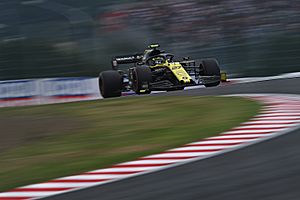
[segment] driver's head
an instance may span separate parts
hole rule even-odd
[[[155,56],[149,59],[151,60],[148,61],[151,61],[147,63],[151,66],[153,66],[163,64],[167,61],[166,60],[164,57],[160,56]]]
[[[155,49],[153,50],[149,53],[149,57],[151,57],[155,56],[160,55],[161,52],[159,51],[161,50]]]
[[[157,56],[161,54],[161,51],[157,49],[147,49],[147,51],[146,49],[143,57],[143,60],[144,62],[149,58]]]

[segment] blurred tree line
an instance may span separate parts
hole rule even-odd
[[[97,76],[100,71],[110,68],[110,61],[112,56],[140,52],[150,43],[159,42],[164,49],[176,54],[178,58],[185,56],[195,58],[216,57],[227,72],[236,76],[256,76],[273,75],[288,72],[299,71],[300,55],[300,15],[297,11],[300,7],[292,1],[277,0],[260,3],[255,0],[235,0],[231,1],[215,0],[197,0],[151,1],[147,0],[139,1],[100,1],[88,0],[84,1],[64,0],[1,0],[0,8],[0,80],[31,78],[77,76]]]

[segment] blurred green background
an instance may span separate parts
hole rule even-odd
[[[165,49],[177,55],[178,57],[189,56],[193,58],[216,57],[220,62],[223,69],[234,76],[258,76],[273,75],[286,72],[299,71],[300,55],[300,5],[297,1],[287,0],[267,0],[263,1],[253,0],[162,0],[152,1],[146,0],[134,1],[123,0],[115,1],[101,0],[97,1],[91,0],[80,1],[76,0],[0,0],[0,80],[31,78],[77,76],[91,76],[96,77],[100,71],[110,68],[110,58],[115,55],[140,52],[150,43],[158,42]]]

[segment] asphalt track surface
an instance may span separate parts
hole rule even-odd
[[[299,129],[283,136],[235,151],[173,168],[153,173],[130,178],[120,181],[82,190],[47,198],[53,200],[122,200],[152,200],[156,199],[171,200],[194,200],[198,199],[213,200],[252,200],[256,199],[271,200],[296,200],[300,199],[300,131]],[[186,91],[165,93],[156,95],[216,95],[229,94],[252,93],[277,93],[300,94],[300,78],[293,78],[250,83],[228,85],[216,88],[190,90]]]

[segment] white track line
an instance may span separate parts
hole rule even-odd
[[[78,188],[87,186],[87,184],[85,183],[41,183],[39,184],[34,184],[22,187],[20,188],[34,188],[38,189],[41,188]],[[90,185],[94,185],[96,183],[90,183],[92,184],[88,184]]]

